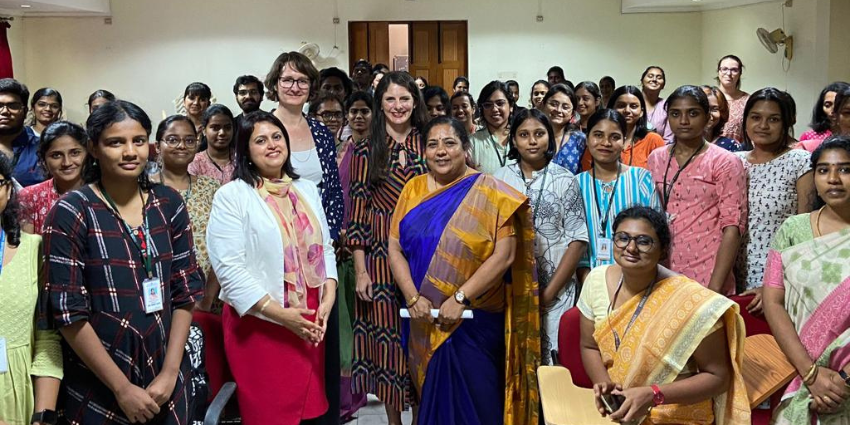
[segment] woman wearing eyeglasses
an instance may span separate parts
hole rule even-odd
[[[557,142],[557,153],[553,159],[553,162],[567,169],[573,174],[577,174],[581,171],[580,162],[586,150],[587,139],[585,134],[572,121],[574,117],[577,98],[574,92],[567,86],[563,84],[556,84],[549,89],[540,104],[540,108],[548,117],[554,131],[554,137]]]
[[[231,111],[225,105],[217,104],[209,107],[203,114],[201,125],[199,146],[201,151],[195,154],[193,161],[188,165],[188,172],[195,176],[205,176],[213,178],[223,185],[232,180],[235,166],[235,159],[233,146],[234,132],[233,126],[234,118]]]
[[[614,220],[613,251],[615,263],[595,268],[587,277],[578,302],[581,313],[581,357],[588,375],[593,382],[597,408],[602,415],[620,423],[731,424],[750,424],[750,407],[741,371],[745,333],[743,321],[735,303],[688,278],[667,270],[660,264],[670,252],[672,238],[664,214],[651,208],[639,206],[622,211]],[[611,397],[620,398],[620,406],[609,412],[604,405]]]
[[[326,126],[334,136],[334,142],[338,154],[342,129],[346,123],[343,102],[340,97],[328,92],[323,92],[316,99],[310,102],[308,116],[320,122]]]
[[[206,285],[205,296],[198,306],[200,310],[221,313],[222,303],[218,300],[219,284],[211,267],[206,245],[206,229],[214,195],[221,183],[208,176],[193,176],[187,170],[199,144],[192,123],[187,116],[173,115],[160,122],[156,132],[156,142],[160,157],[161,165],[157,174],[151,176],[152,181],[160,183],[178,191],[183,198],[192,223],[194,247],[198,265],[206,277]]]
[[[505,84],[499,81],[492,81],[483,88],[478,99],[479,112],[484,124],[481,129],[470,136],[472,144],[471,153],[471,160],[478,171],[491,175],[508,163],[507,153],[508,155],[509,122],[514,106],[514,102],[509,90]]]
[[[273,113],[283,124],[289,136],[291,155],[290,161],[294,172],[302,178],[316,184],[322,199],[322,207],[327,218],[331,239],[338,240],[343,222],[344,206],[343,194],[337,162],[335,136],[326,126],[317,120],[303,114],[304,105],[310,100],[315,99],[319,91],[319,73],[310,59],[298,52],[289,52],[281,54],[275,59],[265,80],[266,97],[279,103]],[[329,318],[326,338],[327,352],[325,367],[326,378],[325,382],[330,406],[325,418],[329,419],[339,417],[339,406],[340,398],[338,392],[340,387],[339,358],[339,331],[338,306],[335,304]]]
[[[739,142],[743,142],[743,128],[742,126],[745,106],[749,98],[749,94],[741,90],[741,77],[744,67],[741,59],[734,55],[726,55],[718,61],[716,79],[720,84],[719,89],[724,95],[729,105],[729,118],[722,131],[721,136],[733,139]],[[745,146],[746,150],[752,149],[752,146]]]

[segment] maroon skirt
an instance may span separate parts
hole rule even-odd
[[[272,423],[286,425],[297,425],[303,420],[316,418],[324,414],[328,408],[324,384],[324,342],[317,347],[299,337],[283,326],[249,315],[240,318],[237,312],[230,306],[225,306],[223,313],[224,346],[229,365],[237,387],[236,392],[243,424],[256,425]],[[308,289],[307,300],[309,309],[318,309],[319,289]],[[315,315],[305,318],[315,320]]]

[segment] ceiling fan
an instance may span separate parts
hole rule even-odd
[[[778,50],[778,46],[784,46],[784,57],[790,61],[793,57],[793,36],[784,34],[786,33],[781,29],[776,29],[771,32],[764,28],[757,28],[757,35],[761,43],[770,52],[775,54]]]

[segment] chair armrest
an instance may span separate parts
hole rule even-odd
[[[204,425],[218,425],[222,413],[225,407],[233,395],[236,389],[236,384],[233,382],[227,382],[222,387],[211,403],[204,417]]]

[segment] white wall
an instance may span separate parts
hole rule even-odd
[[[575,82],[611,74],[619,84],[637,84],[642,70],[651,63],[666,67],[670,87],[700,79],[703,65],[701,51],[702,18],[698,13],[620,15],[620,0],[545,0],[543,5],[544,23],[535,23],[536,4],[528,1],[457,0],[342,0],[338,6],[341,25],[332,25],[334,1],[324,0],[301,2],[270,0],[243,2],[224,0],[161,0],[112,1],[113,25],[105,25],[102,18],[25,18],[24,54],[15,54],[16,65],[25,72],[19,75],[32,88],[50,85],[62,91],[70,120],[83,121],[86,114],[83,105],[89,93],[98,88],[110,89],[120,97],[139,103],[157,122],[164,111],[173,112],[172,102],[192,80],[207,82],[221,103],[236,108],[231,89],[236,76],[246,73],[264,75],[278,52],[297,49],[302,41],[316,42],[326,54],[336,42],[342,54],[319,65],[348,68],[347,20],[468,20],[469,40],[469,74],[474,91],[495,78],[518,79],[525,97],[532,81],[544,77],[548,67],[557,63],[565,68],[568,78]]]
[[[829,82],[828,70],[830,62],[830,0],[795,1],[793,7],[785,10],[785,23],[786,33],[794,36],[794,58],[787,70],[783,69],[782,54],[770,54],[761,44],[756,35],[756,28],[763,27],[770,31],[783,25],[780,3],[768,3],[703,13],[702,66],[703,70],[702,79],[708,82],[715,77],[717,60],[727,54],[737,54],[742,60],[746,68],[743,74],[742,89],[751,93],[768,85],[790,92],[795,99],[798,107],[798,122],[795,130],[798,135],[804,131],[810,118],[810,111],[823,87]],[[847,54],[849,45],[845,44],[839,47]],[[835,3],[848,0],[831,0]]]

